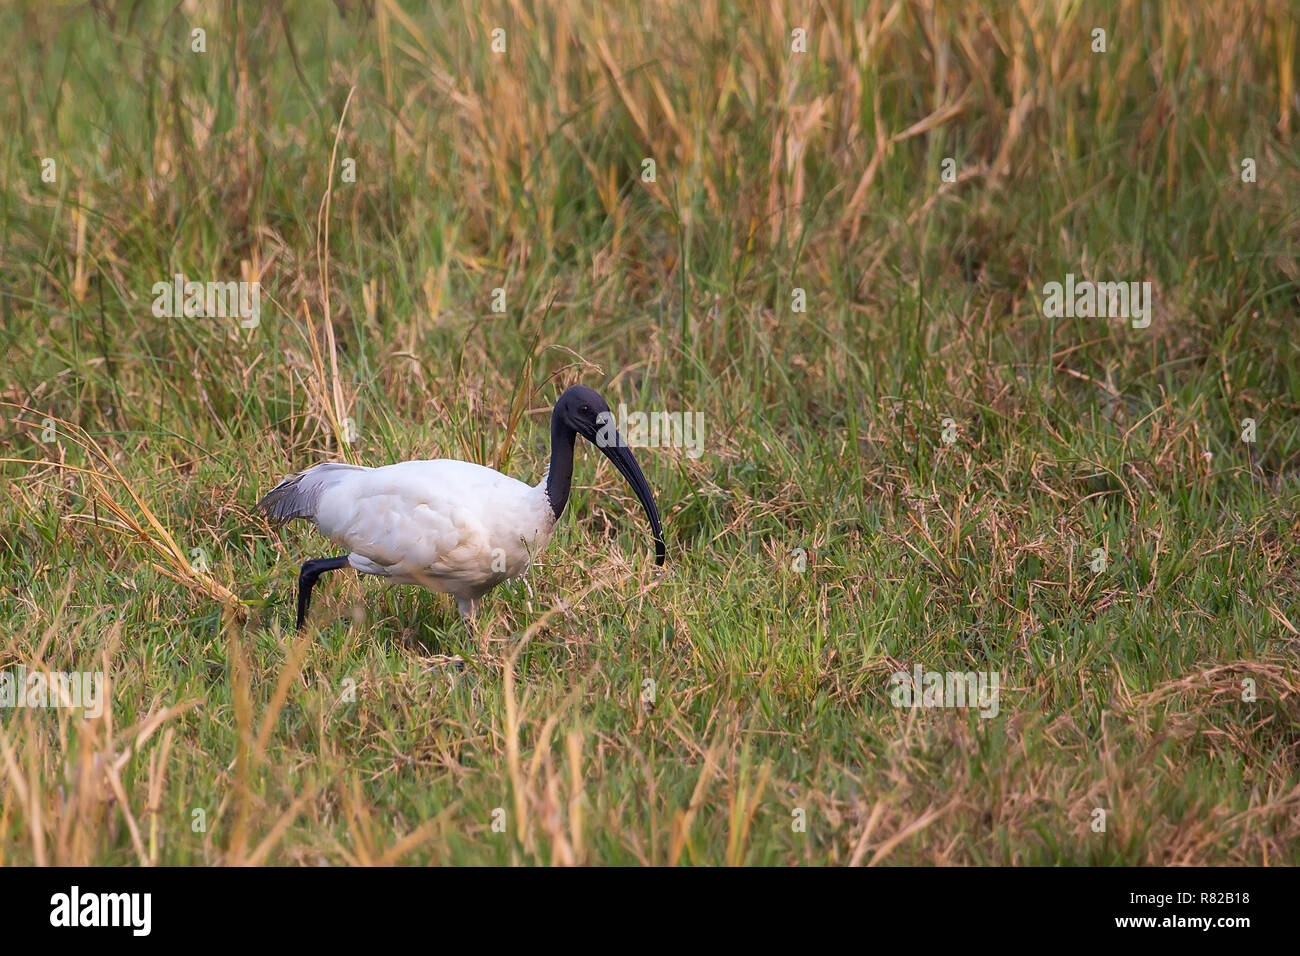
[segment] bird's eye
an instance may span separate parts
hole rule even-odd
[[[585,404],[580,407],[579,412],[586,413],[590,412],[590,407]]]

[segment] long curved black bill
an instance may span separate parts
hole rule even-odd
[[[629,483],[643,506],[651,525],[656,551],[656,565],[663,565],[666,557],[666,548],[660,518],[652,492],[640,468],[630,450],[623,441],[622,437],[615,431],[613,437],[615,442],[611,445],[596,441],[597,446],[612,462]]]

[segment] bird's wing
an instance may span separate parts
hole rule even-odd
[[[277,519],[307,518],[314,520],[322,497],[328,489],[356,480],[361,475],[373,469],[341,463],[325,463],[288,476],[257,502],[257,507]]]
[[[483,507],[485,495],[488,499],[506,482],[513,481],[488,469],[441,461],[408,462],[376,469],[326,490],[314,516],[319,531],[350,551],[387,570],[390,576],[476,581],[489,575],[492,563],[491,535],[482,518],[492,510]]]

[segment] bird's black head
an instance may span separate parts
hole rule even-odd
[[[575,385],[564,392],[554,406],[553,419],[558,419],[567,427],[572,429],[593,443],[597,442],[602,427],[607,423],[610,430],[614,428],[613,417],[609,406],[597,392],[585,386]]]
[[[617,429],[614,415],[603,398],[592,389],[576,384],[565,391],[554,406],[552,418],[553,445],[558,435],[564,432],[580,434],[603,452],[626,479],[638,497],[651,523],[656,552],[656,564],[663,565],[666,554],[666,550],[659,513],[652,493],[634,457]],[[567,500],[568,474],[564,478],[563,496]],[[553,459],[552,470],[559,464]],[[571,471],[571,457],[568,466]]]

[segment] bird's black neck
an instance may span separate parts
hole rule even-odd
[[[576,434],[575,430],[559,421],[557,416],[553,416],[551,427],[551,457],[546,480],[546,494],[553,514],[558,522],[565,509],[570,492],[572,479]]]

